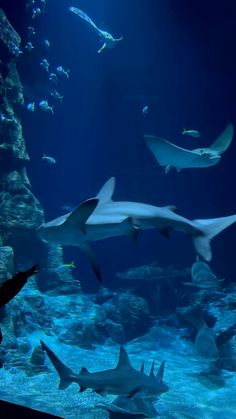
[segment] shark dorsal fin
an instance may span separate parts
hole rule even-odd
[[[87,220],[93,212],[95,209],[98,203],[98,199],[96,198],[92,198],[83,202],[73,211],[72,211],[63,224],[65,226],[68,228],[78,229],[84,232],[85,234],[85,224]]]
[[[163,380],[164,371],[165,365],[165,361],[162,361],[157,374],[156,377],[157,380],[160,384]]]
[[[149,376],[150,375],[152,377],[154,377],[154,371],[155,365],[155,361],[153,360],[150,372]]]
[[[130,363],[128,355],[124,347],[122,346],[121,345],[120,350],[118,363],[115,369],[132,368],[131,363]]]
[[[85,368],[87,367],[82,367],[80,373],[80,375],[87,374],[88,372],[89,371]]]
[[[111,177],[102,187],[98,193],[96,197],[99,201],[99,203],[104,204],[110,202],[112,199],[115,187],[115,177]]]

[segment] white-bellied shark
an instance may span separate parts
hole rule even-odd
[[[215,141],[209,148],[199,148],[191,150],[185,149],[174,144],[162,138],[151,135],[144,135],[145,142],[157,161],[161,166],[165,166],[166,175],[173,166],[178,171],[188,168],[203,168],[215,165],[220,161],[222,155],[227,149],[231,143],[234,133],[234,127],[230,122],[226,127],[219,137]]]
[[[89,372],[84,366],[79,373],[75,373],[59,360],[59,359],[51,349],[41,340],[42,349],[45,350],[48,356],[59,375],[60,379],[59,389],[66,389],[72,382],[77,383],[80,387],[80,392],[82,392],[89,388],[101,395],[111,394],[126,397],[144,397],[148,399],[155,399],[161,394],[169,390],[169,387],[163,382],[164,366],[164,362],[161,363],[158,373],[154,375],[153,366],[150,375],[146,375],[141,371],[134,369],[131,364],[125,348],[121,345],[120,349],[119,358],[116,368],[97,372]]]
[[[115,186],[115,178],[111,177],[104,185],[96,197],[85,201],[73,211],[42,225],[37,231],[41,239],[47,242],[64,245],[77,246],[85,251],[90,261],[93,270],[100,281],[101,279],[101,274],[95,258],[89,245],[89,241],[95,241],[117,236],[126,235],[136,238],[139,231],[146,229],[157,228],[164,236],[168,236],[171,230],[177,230],[182,231],[192,236],[193,242],[197,253],[207,261],[211,260],[212,255],[210,243],[211,239],[236,221],[236,215],[210,219],[200,219],[191,221],[175,213],[175,206],[169,206],[159,207],[143,203],[124,201],[113,201],[112,198]]]

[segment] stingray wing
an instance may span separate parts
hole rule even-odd
[[[209,148],[210,153],[212,151],[217,154],[220,155],[224,153],[230,145],[232,141],[234,133],[234,127],[232,123],[229,123],[221,134]]]
[[[163,166],[170,166],[174,167],[178,170],[185,168],[200,167],[203,165],[201,164],[202,160],[200,154],[193,151],[182,148],[162,138],[150,135],[145,135],[144,139],[148,147],[153,154],[158,163]]]
[[[92,26],[98,31],[99,31],[98,27],[96,25],[89,17],[86,13],[79,9],[74,7],[69,7],[69,12],[70,10],[73,14],[74,13],[81,18],[87,22]]]

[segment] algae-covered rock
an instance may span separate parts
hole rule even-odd
[[[14,56],[18,56],[20,53],[20,48],[21,38],[12,26],[8,20],[3,10],[4,9],[0,9],[0,38],[1,40],[8,49],[10,53],[14,55]]]
[[[149,306],[146,300],[139,296],[128,293],[123,293],[116,296],[103,305],[103,307],[107,313],[107,317],[111,319],[114,322],[119,324],[123,326],[126,341],[134,338],[141,335],[150,325],[150,315]]]
[[[14,254],[13,249],[12,247],[8,246],[1,246],[0,249],[0,285],[8,279],[12,277],[13,273]]]

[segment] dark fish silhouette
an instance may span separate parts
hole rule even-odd
[[[26,283],[29,277],[34,275],[38,272],[39,268],[39,266],[34,264],[31,268],[25,271],[17,273],[11,278],[5,281],[0,287],[0,309],[3,307],[17,295],[21,290]],[[0,328],[0,343],[1,345],[2,337],[2,333]],[[0,359],[0,369],[3,365]]]
[[[37,273],[39,269],[39,265],[33,265],[31,268],[25,271],[17,273],[11,278],[4,282],[0,287],[0,309],[4,306],[16,296],[21,290],[26,283],[29,277],[33,276]]]

